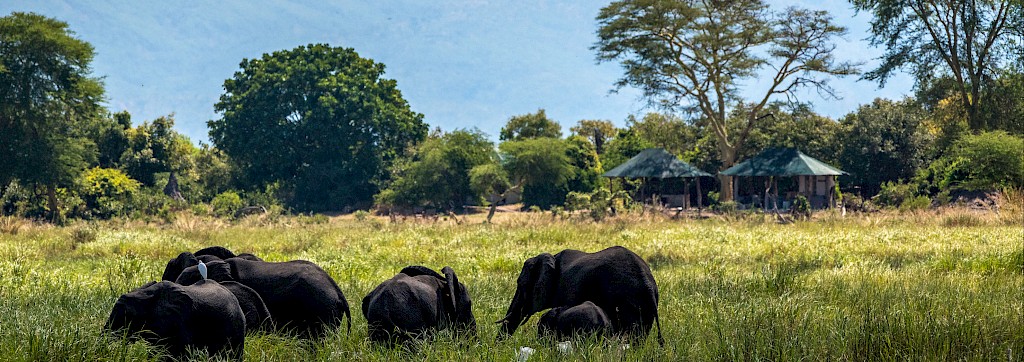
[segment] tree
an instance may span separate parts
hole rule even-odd
[[[617,134],[617,129],[611,121],[605,120],[580,120],[577,124],[570,129],[573,134],[581,136],[590,141],[593,145],[597,154],[603,154],[607,142]]]
[[[509,180],[507,172],[498,163],[490,163],[477,166],[470,170],[470,184],[475,193],[485,198],[490,205],[489,211],[486,220],[487,223],[491,222],[492,217],[496,211],[497,203],[506,197],[507,192],[512,191],[516,191],[520,188],[512,186]]]
[[[265,54],[259,59],[244,59],[240,65],[241,69],[224,83],[225,92],[214,108],[222,117],[209,122],[211,141],[234,162],[239,172],[239,182],[244,188],[253,189],[279,181],[290,196],[287,203],[301,210],[335,210],[370,202],[379,185],[386,180],[388,167],[409,146],[423,140],[428,131],[421,114],[413,112],[398,90],[396,81],[383,78],[384,65],[359,56],[353,49],[317,44]]]
[[[94,161],[97,153],[95,145],[88,137],[95,120],[101,117],[103,88],[98,78],[91,77],[89,65],[95,55],[92,46],[86,42],[76,38],[65,22],[32,13],[16,12],[0,19],[0,155],[0,184],[5,185],[17,178],[24,184],[45,185],[51,219],[58,222],[61,218],[57,198],[57,188],[72,186],[86,167]]]
[[[469,171],[478,165],[496,163],[497,157],[493,144],[484,134],[477,130],[457,130],[452,132],[430,137],[418,146],[410,161],[402,166],[401,172],[396,172],[396,177],[386,190],[387,199],[378,198],[379,201],[388,202],[392,206],[404,206],[408,207],[429,206],[445,210],[461,209],[467,202],[474,202],[477,195],[471,188]]]
[[[544,137],[527,139],[516,141],[507,141],[500,144],[499,148],[501,153],[503,165],[511,179],[513,185],[522,185],[524,204],[528,206],[538,206],[545,208],[562,203],[567,192],[566,184],[575,174],[574,168],[567,154],[567,143],[560,139]]]
[[[190,162],[181,158],[189,157],[188,150],[182,150],[182,145],[178,145],[179,139],[185,137],[173,130],[174,122],[174,114],[159,117],[151,122],[145,122],[134,128],[126,129],[127,148],[121,155],[120,164],[130,177],[141,182],[144,186],[156,186],[155,173],[181,171],[183,162]],[[186,138],[184,142],[191,144]]]
[[[561,126],[556,122],[547,117],[544,109],[540,109],[535,113],[516,116],[510,118],[505,127],[501,129],[499,137],[501,141],[512,140],[517,140],[546,137],[551,138],[561,138]]]
[[[639,121],[632,115],[627,120],[627,126],[636,133],[636,135],[648,141],[656,147],[662,148],[673,154],[680,155],[694,148],[697,141],[697,128],[688,124],[682,119],[674,115],[653,112],[645,114]]]
[[[581,136],[571,136],[564,141],[566,145],[566,155],[574,170],[573,175],[567,182],[567,191],[586,192],[588,193],[599,187],[600,180],[602,169],[596,147],[587,140]]]
[[[896,102],[877,98],[870,104],[860,106],[856,111],[845,116],[840,122],[840,129],[836,137],[840,140],[838,156],[839,168],[850,173],[851,185],[861,187],[865,195],[873,195],[878,192],[881,183],[912,179],[916,170],[925,164],[927,147],[930,139],[922,126],[924,114],[911,100]]]
[[[845,34],[845,28],[835,25],[827,12],[792,8],[777,13],[771,12],[761,0],[711,1],[685,0],[619,0],[602,9],[597,18],[599,40],[594,46],[599,62],[620,61],[626,74],[617,82],[618,87],[631,86],[639,88],[652,103],[669,109],[678,108],[698,113],[703,126],[711,129],[714,133],[724,169],[734,165],[753,127],[765,117],[764,107],[778,95],[794,100],[798,89],[811,86],[824,96],[835,97],[834,90],[827,85],[827,76],[843,76],[855,73],[855,64],[837,63],[833,57],[833,38]],[[760,98],[751,101],[737,133],[730,132],[729,112],[740,102],[739,88],[743,80],[764,75],[759,72],[767,67],[771,69],[767,77],[771,80]],[[732,200],[731,177],[720,176],[722,183],[722,201]]]
[[[883,85],[890,76],[904,68],[909,68],[916,77],[919,85],[936,76],[951,75],[971,129],[976,131],[988,129],[984,117],[979,116],[984,84],[1000,65],[1020,60],[1019,45],[1013,43],[1012,32],[1024,27],[1024,8],[1018,0],[981,0],[963,1],[941,0],[850,0],[858,11],[870,11],[873,16],[871,41],[873,45],[885,45],[886,51],[878,68],[863,75],[866,79],[879,81]]]

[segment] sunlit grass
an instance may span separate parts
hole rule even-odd
[[[0,234],[0,360],[137,360],[157,357],[147,345],[106,338],[100,330],[116,297],[161,275],[165,262],[181,251],[221,244],[237,252],[251,252],[271,261],[306,259],[319,264],[336,279],[353,308],[353,333],[338,330],[322,341],[311,342],[274,334],[249,335],[245,353],[249,360],[432,360],[514,360],[521,345],[538,349],[529,361],[584,360],[1022,360],[1024,351],[1024,226],[1003,222],[1007,216],[920,213],[859,216],[822,215],[813,221],[783,225],[766,218],[671,220],[657,215],[629,216],[600,223],[552,218],[550,214],[498,215],[489,226],[472,217],[459,225],[450,220],[408,220],[394,224],[384,218],[319,220],[292,218],[272,220],[249,219],[234,223],[195,217],[161,226],[130,222],[84,223],[58,228],[21,222],[17,232]],[[661,291],[660,313],[667,347],[659,348],[654,338],[623,351],[619,342],[578,341],[571,357],[536,339],[536,317],[508,340],[496,341],[497,326],[515,290],[515,279],[526,257],[571,248],[593,251],[623,244],[650,262]],[[471,293],[480,331],[478,340],[461,340],[445,334],[408,348],[375,346],[366,341],[366,325],[359,308],[362,296],[409,264],[454,268]]]

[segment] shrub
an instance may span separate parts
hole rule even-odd
[[[901,206],[905,201],[914,197],[916,189],[914,185],[901,182],[885,182],[882,183],[880,192],[873,199],[879,206],[897,207]]]
[[[724,214],[728,214],[735,213],[738,209],[738,204],[734,201],[727,201],[725,202],[720,202],[716,205],[712,206],[714,210]]]
[[[926,196],[915,196],[904,199],[899,206],[899,211],[914,211],[928,209],[931,205],[931,199]]]
[[[577,211],[584,210],[590,208],[591,200],[591,196],[589,193],[577,192],[571,192],[567,194],[565,204],[565,210],[572,212],[573,211]]]
[[[80,196],[84,202],[86,215],[101,218],[108,218],[113,216],[125,214],[132,206],[132,201],[138,193],[141,184],[118,169],[96,167],[86,171],[81,175],[80,184]]]
[[[798,195],[794,200],[792,207],[792,213],[794,217],[808,219],[811,215],[811,207],[809,202],[807,198],[802,195]]]
[[[1013,136],[1001,131],[965,136],[956,142],[943,157],[935,160],[925,169],[920,172],[915,179],[933,193],[960,189],[988,191],[1009,187],[1024,188],[1024,138]]]
[[[364,210],[358,210],[353,213],[353,214],[356,220],[359,221],[365,221],[367,218],[369,214],[370,213]]]
[[[233,191],[226,191],[213,198],[211,205],[214,215],[224,217],[232,216],[239,209],[244,206],[239,194]]]

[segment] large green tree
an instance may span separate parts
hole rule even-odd
[[[398,89],[396,80],[383,78],[384,65],[359,56],[353,49],[317,44],[265,54],[259,59],[244,59],[240,65],[241,69],[224,83],[225,92],[214,108],[222,117],[209,122],[211,141],[229,156],[238,168],[241,186],[252,189],[280,181],[290,195],[288,204],[303,210],[336,210],[352,205],[369,203],[381,182],[386,179],[388,166],[411,144],[421,141],[428,133],[421,114],[412,111]]]
[[[568,154],[568,143],[561,139],[548,137],[543,137],[512,141],[506,141],[499,145],[503,164],[513,185],[522,186],[524,204],[528,206],[538,206],[544,208],[563,203],[565,195],[568,191],[567,184],[576,174],[576,170]]]
[[[570,129],[573,134],[583,137],[592,143],[598,156],[604,153],[606,143],[617,135],[618,130],[611,121],[605,120],[581,120],[576,123],[578,124]]]
[[[547,117],[546,113],[544,109],[539,109],[537,112],[523,115],[514,116],[510,118],[505,127],[502,128],[499,135],[499,139],[503,141],[510,140],[520,140],[524,139],[545,137],[552,138],[561,138],[561,126],[555,121]]]
[[[714,133],[724,169],[734,164],[751,131],[765,116],[764,107],[777,96],[795,100],[797,90],[809,86],[828,96],[834,96],[834,90],[827,85],[828,76],[842,76],[855,73],[855,65],[834,60],[832,39],[845,33],[845,28],[835,25],[827,12],[792,8],[773,13],[762,0],[709,1],[693,0],[619,0],[602,9],[597,18],[599,24],[598,41],[594,46],[599,61],[619,61],[626,72],[617,85],[638,87],[652,103],[663,107],[693,111],[701,122]],[[755,76],[769,79],[768,84],[750,104],[737,132],[731,132],[729,112],[743,100],[739,93],[742,84]],[[721,176],[723,200],[732,200],[731,178]]]
[[[56,189],[72,185],[81,173],[96,157],[96,145],[88,137],[96,120],[101,117],[103,88],[99,79],[92,77],[90,66],[94,53],[92,46],[86,42],[76,38],[67,23],[37,14],[16,12],[0,19],[0,185],[6,185],[14,178],[26,184],[43,186],[46,190],[49,211],[53,220],[60,220]]]
[[[427,206],[445,210],[461,209],[467,202],[474,203],[479,197],[470,186],[470,170],[479,165],[497,163],[497,156],[493,144],[482,132],[475,130],[458,130],[448,133],[432,135],[417,147],[409,162],[401,163],[399,169],[389,187],[381,192],[377,198],[378,203],[408,207]]]
[[[1013,39],[1013,32],[1019,34],[1024,25],[1024,5],[1017,0],[851,0],[855,9],[872,13],[871,41],[875,45],[884,46],[886,50],[877,69],[865,74],[865,78],[879,81],[882,85],[892,75],[903,69],[908,69],[917,77],[919,84],[937,76],[949,76],[953,81],[971,130],[984,130],[988,128],[986,118],[979,114],[983,103],[984,87],[998,68],[1021,63],[1020,40]]]
[[[850,173],[850,185],[861,187],[866,196],[875,195],[883,182],[908,181],[914,176],[916,171],[926,163],[928,145],[930,138],[922,125],[925,113],[913,102],[909,100],[898,102],[882,99],[876,99],[870,104],[863,105],[840,120],[840,128],[835,136],[839,150],[837,155],[839,168]]]

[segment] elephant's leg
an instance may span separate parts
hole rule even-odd
[[[632,340],[637,340],[647,336],[650,330],[653,319],[650,321],[645,320],[643,312],[639,306],[629,304],[616,306],[613,313],[608,313],[614,328],[615,335],[628,338]]]

